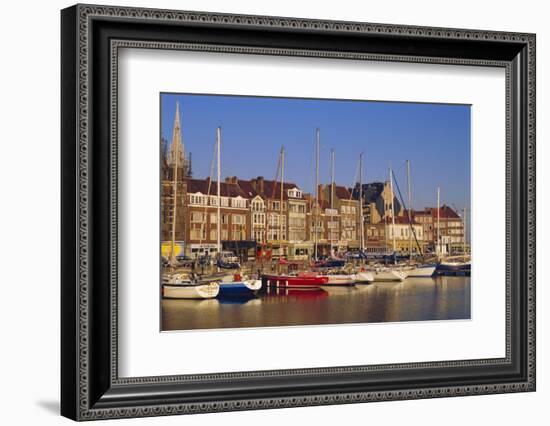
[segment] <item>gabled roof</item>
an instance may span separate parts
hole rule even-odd
[[[461,219],[454,209],[446,205],[442,205],[440,209],[439,215],[440,219]],[[437,218],[437,208],[431,207],[427,207],[423,210],[419,210],[413,211],[413,216],[431,216],[435,221]]]
[[[439,216],[440,218],[449,219],[460,219],[460,216],[450,207],[446,205],[443,205],[439,210]],[[432,208],[432,216],[435,220],[437,217],[437,208]]]
[[[272,199],[276,200],[280,199],[281,191],[281,183],[271,180],[266,180],[262,177],[258,177],[258,178],[248,181],[256,193],[261,196],[265,199]],[[288,199],[288,190],[295,188],[299,190],[299,187],[295,183],[291,182],[285,182],[283,185],[283,199],[286,200]],[[302,196],[297,199],[305,199],[305,198],[302,192]]]
[[[259,195],[260,195],[255,189],[251,182],[246,180],[240,180],[240,178],[237,182],[238,185],[244,193],[248,195],[249,198],[253,198]]]
[[[338,186],[336,185],[334,189],[335,196],[340,199],[343,200],[347,200],[351,199],[352,195],[350,191],[346,188],[342,186]]]

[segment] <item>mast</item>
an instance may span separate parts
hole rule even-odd
[[[362,184],[363,164],[362,159],[363,161],[363,153],[360,153],[359,160],[359,206],[360,228],[360,249],[362,253],[364,250],[364,221],[363,213],[362,190]]]
[[[221,167],[220,163],[221,157],[221,127],[217,127],[216,137],[217,149],[217,242],[218,258],[221,252]]]
[[[320,135],[320,131],[317,127],[316,132],[316,152],[315,156],[316,164],[315,192],[315,200],[314,223],[314,257],[316,261],[318,257],[318,215],[320,206],[319,205],[319,184],[318,180],[319,170],[319,153]]]
[[[175,235],[176,229],[177,207],[177,173],[178,169],[179,149],[181,134],[179,115],[179,101],[176,102],[176,112],[174,122],[172,142],[173,156],[173,214],[171,238],[171,263],[175,264]]]
[[[440,190],[438,185],[437,190],[437,255],[438,257],[441,256],[441,237],[439,233],[439,207],[439,194]]]
[[[390,186],[391,198],[391,204],[392,226],[392,238],[393,252],[395,255],[396,248],[395,233],[395,221],[394,200],[393,183],[391,166],[390,164],[389,171]]]
[[[406,161],[407,169],[407,175],[408,197],[408,214],[409,222],[411,226],[411,229],[409,229],[409,258],[411,261],[412,257],[412,220],[411,211],[412,207],[411,196],[411,190],[410,167],[410,161],[408,160]]]
[[[333,244],[334,222],[334,216],[333,214],[334,204],[334,156],[335,154],[333,149],[331,149],[331,191],[330,195],[331,199],[330,203],[331,215],[330,243],[331,253],[332,256],[333,250]]]
[[[283,239],[283,210],[284,178],[284,145],[281,149],[281,180],[280,203],[280,231],[279,235],[280,241],[280,258],[282,257],[283,251],[282,243]]]

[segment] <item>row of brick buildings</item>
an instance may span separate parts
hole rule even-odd
[[[410,222],[406,212],[395,197],[394,202],[395,217],[392,221],[391,194],[388,182],[377,182],[364,185],[362,195],[363,205],[360,209],[358,187],[350,189],[337,185],[320,185],[316,196],[305,193],[293,182],[284,183],[281,194],[281,183],[259,177],[247,181],[232,176],[220,183],[220,224],[218,224],[218,207],[217,182],[209,179],[194,179],[184,175],[175,186],[170,172],[162,182],[161,225],[161,237],[164,242],[171,241],[174,202],[173,195],[177,186],[177,214],[174,240],[183,243],[186,255],[214,254],[217,250],[217,230],[220,225],[220,235],[223,248],[251,256],[253,251],[268,250],[276,257],[281,254],[291,259],[308,258],[316,254],[321,255],[360,249],[361,241],[361,217],[363,218],[364,248],[371,252],[392,251],[395,236],[395,247],[398,252],[408,252],[410,248],[415,253],[435,250],[437,238],[437,208],[431,208],[410,212]],[[440,208],[439,223],[442,251],[447,253],[461,251],[463,246],[464,230],[461,217],[447,205]]]

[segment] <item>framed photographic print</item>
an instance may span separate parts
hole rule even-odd
[[[77,420],[148,416],[527,391],[535,391],[535,36],[530,34],[83,5],[76,5],[61,12],[62,36],[62,415]]]

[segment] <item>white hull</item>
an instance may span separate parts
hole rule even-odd
[[[213,282],[213,283],[195,285],[191,284],[176,285],[172,284],[163,284],[163,298],[180,299],[206,299],[215,298],[219,292],[219,285]]]
[[[365,284],[370,283],[374,281],[374,276],[372,272],[360,272],[356,274],[355,273],[355,278],[356,284],[361,284],[361,283]]]
[[[246,285],[247,289],[248,287],[251,291],[255,291],[253,292],[260,290],[262,286],[262,281],[260,280],[246,280],[242,282]]]
[[[373,271],[373,277],[375,282],[384,282],[399,281],[403,281],[407,277],[407,273],[401,270],[385,269]]]
[[[347,286],[354,285],[356,280],[356,279],[355,275],[326,275],[327,279],[328,277],[328,282],[322,286]]]
[[[406,271],[407,275],[407,278],[422,277],[430,277],[435,273],[436,267],[434,266],[420,266],[422,267],[417,267]]]

